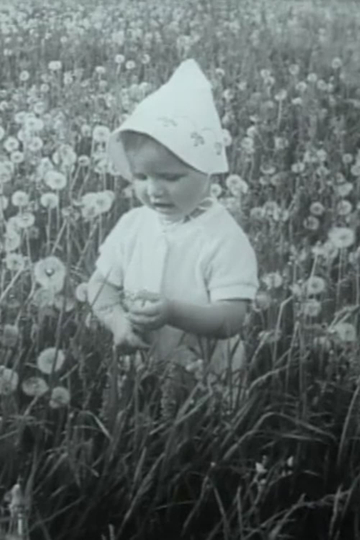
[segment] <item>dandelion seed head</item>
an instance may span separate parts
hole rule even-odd
[[[314,348],[318,349],[322,349],[324,351],[330,351],[332,346],[331,340],[328,337],[324,336],[318,336],[313,339],[313,344]]]
[[[26,148],[29,152],[36,153],[40,151],[43,148],[44,144],[41,138],[37,136],[34,137],[33,137],[28,141],[26,143]]]
[[[255,301],[255,307],[259,310],[265,310],[269,308],[272,303],[272,300],[270,294],[265,291],[260,291],[256,294]]]
[[[289,144],[287,140],[283,137],[275,137],[274,139],[275,149],[279,151],[283,150],[287,148]]]
[[[337,70],[341,68],[343,64],[342,59],[338,57],[334,57],[331,63],[331,66],[333,70]]]
[[[311,231],[315,231],[319,229],[320,225],[320,222],[318,218],[314,216],[311,215],[306,218],[303,223],[305,228]]]
[[[319,162],[322,163],[326,161],[327,157],[327,153],[324,149],[320,149],[316,151],[316,156]]]
[[[64,364],[65,360],[65,356],[62,350],[54,347],[50,347],[43,350],[39,355],[36,362],[38,368],[42,373],[46,374],[50,374],[60,370]]]
[[[326,91],[327,89],[327,85],[325,81],[321,79],[317,81],[317,88],[321,91]]]
[[[320,314],[321,310],[321,303],[315,299],[309,299],[304,302],[303,302],[301,306],[301,310],[304,316],[307,317],[316,317]]]
[[[308,82],[312,83],[316,83],[318,79],[318,77],[316,73],[309,73],[307,77]]]
[[[50,192],[41,195],[40,202],[40,204],[44,207],[48,209],[54,209],[58,207],[59,205],[59,197],[57,194]]]
[[[270,70],[266,69],[262,69],[261,71],[260,69],[260,76],[261,76],[263,80],[267,80],[271,75],[271,74]]]
[[[274,97],[274,99],[279,102],[281,102],[285,100],[287,98],[288,94],[286,90],[285,89],[281,89]]]
[[[349,182],[345,182],[345,183],[338,185],[334,186],[334,190],[339,197],[347,197],[353,190],[353,185]]]
[[[310,213],[315,216],[319,216],[323,215],[325,211],[325,207],[324,206],[321,202],[316,201],[312,203],[310,207]]]
[[[35,114],[40,115],[44,114],[47,108],[46,103],[43,101],[37,101],[33,106],[33,110]]]
[[[129,71],[133,71],[136,67],[136,63],[132,60],[128,60],[125,64],[125,69]]]
[[[333,326],[332,329],[333,333],[337,336],[340,341],[347,343],[351,343],[356,341],[357,339],[357,335],[356,330],[353,324],[345,322],[340,322]]]
[[[19,234],[14,229],[10,228],[8,228],[4,236],[4,247],[6,252],[9,252],[14,251],[20,247],[21,243],[21,238]]]
[[[54,256],[50,256],[45,258],[38,261],[34,266],[34,275],[36,282],[46,289],[50,289],[54,292],[59,292],[63,289],[64,282],[66,275],[66,269],[65,265],[61,261],[61,260]]]
[[[95,73],[100,76],[102,76],[106,74],[106,68],[103,66],[100,65],[95,67]]]
[[[75,294],[76,299],[80,302],[87,302],[88,298],[88,283],[86,282],[82,282],[84,283],[81,283],[76,287]]]
[[[110,210],[115,199],[115,193],[109,190],[106,190],[101,192],[97,192],[94,202],[95,205],[98,209],[99,214],[102,214],[107,212]]]
[[[56,72],[61,70],[62,69],[62,65],[61,61],[50,61],[48,65],[48,69],[53,72]]]
[[[307,90],[308,86],[305,81],[299,81],[296,86],[297,91],[301,93],[303,93]]]
[[[35,377],[30,377],[24,380],[21,384],[21,388],[24,394],[30,397],[41,397],[49,391],[49,387],[45,380],[39,377],[33,376]]]
[[[343,200],[339,201],[336,207],[337,214],[341,216],[347,216],[351,214],[352,210],[352,204],[347,200]]]
[[[95,125],[92,135],[94,141],[105,144],[109,140],[110,134],[110,130],[107,126],[100,125],[96,126]]]
[[[59,386],[52,389],[49,405],[52,408],[58,408],[66,406],[70,403],[70,395],[69,391],[65,388]]]
[[[298,75],[300,71],[300,68],[298,64],[293,64],[289,66],[289,73],[294,77]]]
[[[305,168],[305,164],[302,162],[296,162],[298,163],[294,163],[291,167],[291,171],[296,174],[300,174],[300,173],[304,172]]]
[[[22,70],[19,75],[19,79],[21,82],[25,82],[29,80],[30,76],[30,73],[26,70]]]
[[[1,342],[4,347],[14,347],[17,345],[20,335],[19,329],[16,325],[10,324],[5,324],[3,328],[3,332],[1,338]]]
[[[268,289],[279,288],[281,287],[283,283],[283,279],[279,272],[272,272],[265,275],[261,278],[261,280],[265,285]]]
[[[67,184],[67,180],[65,175],[55,170],[48,170],[44,175],[44,183],[49,187],[54,190],[59,191],[65,188]]]
[[[9,395],[17,389],[19,381],[19,377],[16,371],[9,368],[3,367],[5,366],[0,366],[0,395]]]
[[[19,164],[23,162],[24,162],[25,157],[23,152],[17,150],[17,151],[12,152],[10,156],[11,162],[15,164]]]
[[[122,65],[125,61],[125,57],[123,55],[119,54],[117,54],[114,59],[115,64],[120,65]]]
[[[16,226],[20,229],[28,229],[34,225],[35,221],[35,217],[33,213],[29,212],[22,212],[13,217],[15,222],[16,220]]]
[[[254,152],[254,143],[253,138],[249,137],[244,137],[241,142],[241,147],[244,152],[248,154],[253,154]]]
[[[345,249],[349,247],[354,244],[355,238],[355,234],[353,230],[349,228],[345,227],[334,227],[329,231],[328,236],[329,240],[333,245],[339,249]]]
[[[71,145],[65,144],[61,144],[58,148],[54,153],[52,158],[54,163],[57,165],[60,165],[64,167],[70,167],[74,165],[77,159],[77,155]]]
[[[228,129],[223,128],[222,130],[223,142],[225,147],[231,146],[232,142],[232,137]]]
[[[356,162],[351,168],[350,170],[351,174],[357,177],[359,177],[360,175],[360,162]]]
[[[42,119],[38,118],[34,115],[30,113],[31,114],[26,114],[23,123],[24,129],[33,132],[37,133],[41,131],[44,127],[44,123]]]
[[[255,207],[251,209],[250,214],[250,218],[257,221],[262,221],[266,216],[266,212],[264,208],[262,207]]]
[[[234,174],[230,174],[225,181],[225,183],[228,189],[233,196],[238,196],[241,194],[245,194],[247,193],[249,188],[247,183],[238,175]]]
[[[78,157],[78,165],[82,167],[89,167],[90,165],[90,158],[86,155],[82,155]]]
[[[318,276],[312,276],[305,281],[303,285],[304,291],[307,295],[316,295],[320,294],[324,291],[326,287],[326,283],[324,279],[322,277]]]
[[[19,140],[16,138],[11,136],[7,138],[3,144],[4,149],[10,154],[14,151],[19,149]]]
[[[25,269],[25,259],[23,255],[22,254],[12,253],[7,253],[6,257],[5,258],[5,264],[8,270],[12,271],[13,272],[19,272]]]

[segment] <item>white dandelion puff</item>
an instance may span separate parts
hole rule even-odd
[[[52,189],[57,191],[61,190],[65,188],[67,184],[66,176],[60,172],[59,172],[55,170],[49,170],[45,173],[44,180],[45,184]]]
[[[63,288],[66,275],[66,268],[60,259],[54,256],[50,256],[40,260],[35,264],[34,269],[34,275],[36,282],[40,284],[44,288],[53,290],[55,292],[60,292]]]
[[[24,394],[31,397],[40,397],[47,393],[49,389],[49,387],[45,380],[39,377],[30,377],[22,382],[21,387]]]
[[[3,367],[5,366],[0,366],[0,395],[9,395],[17,389],[19,381],[19,377],[16,371],[9,368]]]
[[[355,238],[355,234],[353,230],[349,228],[345,227],[334,227],[329,231],[328,236],[329,240],[333,243],[333,245],[339,249],[345,249],[349,247],[354,244]]]
[[[66,406],[70,403],[70,394],[68,390],[64,387],[54,387],[51,393],[49,404],[51,408],[58,408]]]
[[[65,360],[65,356],[62,350],[58,349],[54,347],[49,347],[41,352],[37,358],[37,366],[40,371],[45,374],[50,374],[60,370],[64,364]]]

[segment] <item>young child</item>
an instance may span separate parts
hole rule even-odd
[[[226,373],[232,355],[232,370],[239,368],[244,360],[239,334],[249,305],[254,298],[258,287],[257,264],[254,252],[244,232],[225,208],[210,196],[211,176],[229,171],[223,140],[222,128],[214,103],[210,84],[194,60],[188,59],[181,64],[167,83],[143,100],[121,126],[111,136],[108,147],[109,156],[115,170],[132,184],[136,195],[144,206],[131,210],[121,217],[100,248],[100,255],[96,262],[96,269],[89,282],[88,294],[94,313],[113,334],[115,344],[139,349],[151,347],[152,356],[159,361],[175,361],[177,351],[181,345],[197,351],[200,338],[215,338],[215,347],[208,367],[217,375]],[[238,352],[231,355],[229,347],[239,342]],[[121,304],[119,293],[122,289],[125,295],[125,303]],[[147,302],[140,302],[135,299],[146,298]],[[194,356],[199,358],[199,350]]]

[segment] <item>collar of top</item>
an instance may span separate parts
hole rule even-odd
[[[131,172],[122,142],[121,133],[125,131],[133,131],[148,135],[160,143],[193,168],[208,175],[226,173],[229,169],[223,139],[223,133],[220,120],[215,106],[210,82],[205,76],[194,59],[188,59],[181,63],[168,81],[157,90],[141,101],[130,116],[124,121],[122,125],[111,134],[108,144],[108,153],[113,172],[122,176],[127,180],[131,181]]]

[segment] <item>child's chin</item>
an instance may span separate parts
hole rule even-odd
[[[183,218],[184,214],[176,209],[175,207],[152,207],[152,208],[158,215],[167,220],[178,220]]]

